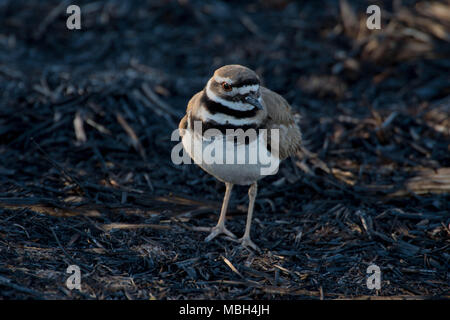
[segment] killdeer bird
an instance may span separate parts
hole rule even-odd
[[[282,96],[260,85],[260,80],[257,74],[249,68],[239,65],[226,65],[216,70],[202,91],[195,94],[188,103],[186,114],[180,122],[179,127],[183,146],[194,162],[207,172],[219,180],[225,183],[226,189],[218,222],[204,241],[209,241],[222,233],[234,239],[238,238],[225,227],[226,213],[233,185],[249,185],[249,204],[245,231],[243,237],[238,240],[242,246],[259,250],[250,237],[250,231],[255,200],[257,193],[257,181],[268,174],[261,174],[263,165],[260,160],[254,163],[236,163],[236,153],[231,156],[232,163],[207,163],[201,156],[201,151],[213,144],[226,153],[230,153],[229,145],[224,148],[224,141],[230,141],[227,129],[254,129],[258,132],[265,129],[279,133],[277,146],[269,144],[264,150],[272,160],[280,161],[295,153],[300,148],[302,140],[299,127],[295,124],[290,105]],[[255,152],[254,145],[256,140],[260,142],[262,136],[267,143],[269,135],[258,134],[256,139],[238,142],[232,137],[232,152]],[[207,139],[204,135],[206,129],[214,129],[222,134],[225,140],[215,139]],[[199,133],[194,128],[197,123],[201,124],[202,129]],[[195,149],[195,145],[200,145],[200,149]],[[244,145],[243,149],[235,149]]]

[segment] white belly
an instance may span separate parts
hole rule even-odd
[[[209,140],[193,134],[191,130],[186,130],[182,140],[183,146],[185,150],[194,161],[198,165],[207,172],[223,182],[227,182],[240,185],[248,185],[267,175],[275,174],[277,173],[280,160],[269,152],[261,136],[247,144],[233,142],[229,137],[227,140],[226,136],[216,137]]]

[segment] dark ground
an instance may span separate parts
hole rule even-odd
[[[80,1],[82,31],[67,31],[65,9],[70,2],[5,0],[0,3],[0,299],[50,298],[67,299],[228,299],[373,298],[377,296],[393,298],[449,298],[450,230],[450,3],[446,1],[301,1],[193,1]],[[207,245],[202,241],[207,234],[196,228],[215,225],[225,186],[195,166],[175,166],[169,155],[176,142],[169,141],[191,95],[200,90],[217,67],[235,62],[256,69],[266,86],[283,95],[300,115],[307,151],[284,162],[278,175],[261,180],[252,233],[253,240],[263,249],[261,254],[241,250],[235,243],[220,237]],[[246,218],[247,189],[237,187],[232,197],[228,225],[232,232],[242,236]],[[367,5],[376,3],[382,7],[382,30],[368,30],[365,26]],[[382,269],[382,289],[374,292],[366,288],[366,268],[374,262]],[[82,292],[68,290],[65,285],[67,265],[81,266]]]

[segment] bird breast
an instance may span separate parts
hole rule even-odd
[[[209,137],[200,135],[189,129],[185,133],[182,140],[183,146],[185,150],[197,165],[207,172],[223,182],[227,182],[240,185],[247,185],[251,184],[265,176],[277,173],[280,160],[268,150],[264,134],[257,134],[255,138],[246,143],[241,139],[233,135],[216,135]]]

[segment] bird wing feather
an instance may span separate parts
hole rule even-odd
[[[262,99],[267,111],[266,126],[268,130],[273,129],[279,129],[280,137],[278,150],[280,159],[284,159],[296,153],[301,148],[302,142],[302,137],[301,132],[294,119],[289,103],[280,95],[265,87],[261,87],[261,91]],[[271,141],[269,136],[269,142]]]
[[[189,118],[191,114],[196,112],[196,106],[198,106],[199,105],[198,100],[201,96],[202,91],[198,92],[192,97],[188,103],[186,111],[186,115],[182,118],[179,124],[180,134],[182,137],[184,132],[185,131],[183,130],[187,128]]]

